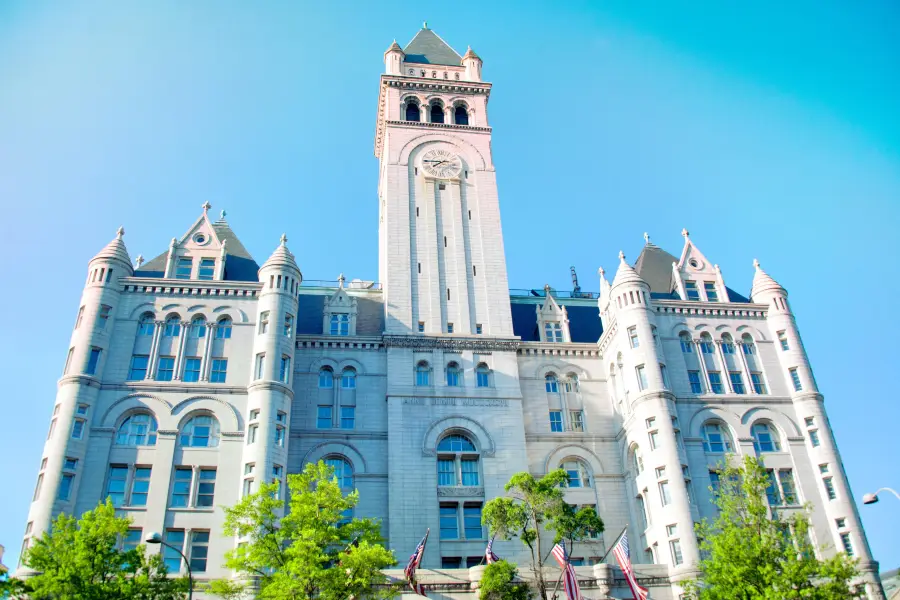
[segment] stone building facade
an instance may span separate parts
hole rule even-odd
[[[487,108],[491,85],[481,79],[482,60],[470,49],[461,57],[432,31],[424,27],[404,50],[395,41],[386,52],[377,111],[375,154],[379,161],[379,281],[305,282],[285,237],[261,267],[247,252],[224,217],[212,220],[207,203],[197,221],[154,260],[131,262],[122,232],[90,261],[40,467],[23,546],[42,532],[58,512],[81,513],[108,496],[135,522],[126,544],[136,544],[152,530],[185,550],[198,580],[226,576],[222,556],[236,541],[221,534],[222,510],[264,481],[281,480],[310,461],[329,460],[345,488],[360,490],[356,515],[382,518],[385,537],[402,563],[428,528],[432,531],[421,573],[440,595],[467,597],[466,582],[477,581],[486,540],[479,513],[516,471],[539,475],[561,466],[569,472],[568,502],[596,507],[607,530],[571,553],[591,597],[625,597],[628,593],[618,568],[597,564],[619,532],[627,529],[638,576],[658,599],[679,597],[679,581],[694,574],[699,552],[692,524],[714,513],[709,489],[725,453],[762,454],[773,478],[772,503],[789,513],[811,502],[815,541],[827,553],[844,550],[860,559],[870,598],[882,598],[880,582],[786,291],[757,265],[748,297],[726,286],[723,274],[684,231],[684,246],[677,257],[647,241],[634,266],[622,256],[611,282],[600,271],[600,292],[509,291]],[[494,549],[503,557],[525,560],[519,541],[497,542]],[[185,568],[177,556],[163,552],[174,570]]]

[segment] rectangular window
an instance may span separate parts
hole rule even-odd
[[[289,383],[291,359],[288,355],[283,355],[281,359],[279,377],[280,381],[286,384]]]
[[[671,384],[670,386],[666,365],[660,364],[660,370],[661,376],[663,383],[666,388],[671,388]]]
[[[79,328],[82,322],[85,308],[84,306],[81,306],[78,311],[76,320],[75,329]]]
[[[439,509],[440,517],[440,539],[447,540],[454,540],[459,539],[458,508],[458,504],[441,504]]]
[[[43,477],[45,476],[41,472],[38,477],[33,496],[33,501],[39,500],[40,492],[42,487]]]
[[[558,343],[563,342],[562,328],[559,322],[547,322],[544,327],[545,331],[545,342]]]
[[[97,329],[102,330],[106,327],[110,314],[112,306],[106,305],[101,305],[101,306],[98,312],[97,321]]]
[[[64,374],[68,374],[74,352],[74,348],[70,348],[67,354],[67,356],[64,368]]]
[[[211,469],[200,469],[199,474],[199,480],[196,505],[198,507],[214,507],[214,496],[216,477],[216,469]]]
[[[176,467],[174,477],[172,492],[172,496],[170,504],[171,507],[188,507],[190,499],[192,483],[192,469],[189,467]]]
[[[86,369],[85,373],[88,375],[94,375],[98,366],[102,352],[101,348],[92,347],[90,351],[89,360]]]
[[[760,394],[767,394],[767,390],[761,373],[755,372],[751,374],[751,380],[755,393]]]
[[[669,505],[671,502],[671,494],[668,481],[659,482],[658,486],[662,505],[665,506]]]
[[[86,421],[82,419],[75,419],[73,423],[72,436],[71,434],[72,439],[82,439],[83,437],[84,429]]]
[[[657,478],[661,478],[665,477],[666,471],[666,466],[663,466],[655,468],[655,474]]]
[[[819,468],[820,473],[825,474],[829,473],[829,468],[828,464],[821,464],[820,463]]]
[[[713,394],[722,394],[724,390],[721,379],[721,376],[719,372],[709,371],[709,378],[710,388]]]
[[[210,535],[208,531],[192,531],[191,537],[190,554],[190,568],[193,573],[202,573],[206,571]]]
[[[766,491],[767,501],[770,506],[777,506],[781,504],[781,500],[775,474],[773,470],[766,470],[767,484]]]
[[[709,473],[711,490],[714,497],[718,497],[720,482],[719,473],[716,471],[710,471]]]
[[[647,429],[653,429],[655,426],[656,418],[654,417],[650,417],[645,420],[645,424]]]
[[[683,562],[683,557],[680,542],[679,540],[671,540],[669,543],[672,557],[673,565],[681,565]]]
[[[715,282],[704,281],[704,288],[706,295],[708,301],[713,302],[718,302],[718,294],[717,294]]]
[[[483,539],[482,516],[482,508],[481,504],[465,504],[463,510],[463,514],[465,538],[469,540]]]
[[[52,437],[55,430],[56,423],[56,419],[52,419],[51,422],[48,432],[47,440],[48,438],[48,440]]]
[[[476,324],[476,334],[480,335],[483,333],[483,329],[482,324]]]
[[[479,485],[478,463],[478,459],[461,459],[462,486],[475,486]]]
[[[658,431],[652,431],[648,433],[650,446],[651,450],[656,450],[659,446],[658,437]]]
[[[737,394],[745,394],[745,389],[744,384],[742,378],[742,374],[739,372],[730,372],[729,375],[733,391]]]
[[[700,300],[699,291],[697,285],[695,281],[688,280],[684,282],[687,300]]]
[[[65,457],[63,469],[68,470],[76,470],[78,462],[78,458]]]
[[[549,414],[550,414],[550,422],[551,432],[563,432],[562,415],[561,411],[555,410],[551,410]]]
[[[64,473],[61,479],[57,497],[58,500],[68,500],[71,492],[72,485],[74,481],[75,475],[70,473]]]
[[[277,411],[276,416],[276,422],[278,423],[285,424],[286,422],[286,413],[282,411]]]
[[[848,556],[853,557],[854,553],[850,536],[849,532],[840,533],[840,537],[842,544],[844,550]]]
[[[128,530],[122,542],[122,549],[126,552],[136,549],[142,542],[142,529],[138,528],[136,529],[128,529]]]
[[[646,390],[648,386],[644,365],[638,365],[636,368],[636,373],[638,382],[638,386],[640,391]]]
[[[461,557],[441,557],[441,569],[457,569],[461,568],[462,561]],[[447,538],[443,538],[443,535],[441,539],[449,539]]]
[[[827,497],[830,501],[836,499],[836,494],[834,486],[832,477],[824,477],[823,482]]]
[[[286,313],[283,328],[283,335],[286,337],[291,337],[293,334],[293,327],[294,319],[292,315]]]
[[[846,522],[845,518],[836,518],[835,523],[837,528],[841,529],[845,528],[846,524]]]
[[[249,415],[249,419],[250,421],[254,421],[258,420],[260,412],[260,410],[258,409],[254,409],[250,411]]]
[[[318,406],[317,411],[317,428],[324,429],[332,428],[332,406]]]
[[[165,540],[168,545],[163,547],[163,559],[169,573],[180,573],[182,566],[182,559],[179,551],[183,551],[185,536],[185,532],[181,530],[167,529],[165,535]]]
[[[575,411],[570,411],[570,419],[572,431],[577,432],[585,432],[584,417],[584,413],[580,409]]]
[[[151,467],[135,467],[131,485],[131,491],[129,501],[129,506],[146,506],[149,489],[151,472]]]
[[[269,319],[270,311],[264,311],[260,314],[259,327],[258,333],[261,335],[268,333],[269,327]]]
[[[627,331],[631,349],[632,348],[638,348],[640,344],[639,345],[639,340],[638,335],[636,331],[636,327],[630,327]]]
[[[786,505],[795,505],[799,503],[798,497],[792,471],[791,469],[782,469],[778,471],[778,475],[781,487],[782,497]]]
[[[693,345],[691,339],[685,333],[684,337],[680,337],[680,343],[681,349],[683,353],[693,353]]]
[[[248,426],[247,444],[250,445],[256,442],[258,430],[258,424],[252,424]]]
[[[265,357],[265,353],[260,353],[256,355],[254,377],[255,380],[261,379],[263,377]]]
[[[149,358],[147,355],[133,355],[131,361],[128,377],[127,379],[132,381],[145,379],[147,373]]]
[[[119,507],[125,505],[126,486],[128,474],[128,469],[127,465],[110,465],[107,486],[107,491],[106,495],[111,501],[114,506]]]
[[[790,368],[789,371],[794,391],[802,391],[802,385],[798,373],[797,368]]]
[[[777,331],[777,337],[779,341],[782,350],[786,351],[789,350],[789,346],[786,335],[785,331]]]
[[[200,371],[201,359],[198,357],[194,357],[185,359],[185,367],[183,377],[183,381],[188,382],[198,382],[200,377]]]
[[[191,278],[192,268],[192,258],[187,257],[177,258],[175,278],[178,279],[182,279],[186,280]]]
[[[226,383],[227,368],[228,360],[224,358],[214,358],[212,361],[212,365],[209,382],[214,383]]]
[[[285,428],[281,426],[276,426],[275,430],[275,434],[274,441],[276,446],[280,447],[284,447],[285,437]]]
[[[699,371],[688,371],[688,373],[691,391],[693,393],[698,394],[702,393],[702,386]]]
[[[452,334],[454,331],[454,325],[452,322],[448,322],[447,325],[447,332],[448,334]]]
[[[455,465],[455,461],[452,459],[438,459],[438,472],[439,480],[438,482],[439,486],[456,486],[457,484]]]
[[[172,381],[174,374],[175,357],[159,356],[158,365],[156,376],[156,381]]]
[[[355,421],[355,407],[349,406],[351,407],[341,407],[341,429],[354,429]]]
[[[425,325],[424,321],[419,321],[418,324],[418,332],[420,333],[424,333],[425,329]]]
[[[820,446],[820,441],[819,436],[817,430],[810,430],[809,433],[810,440],[812,447],[816,447]]]
[[[242,497],[246,497],[252,493],[253,477],[243,479]]]
[[[816,424],[815,423],[814,417],[805,417],[804,420],[806,426],[808,427],[812,427]]]
[[[215,258],[201,258],[198,270],[198,280],[213,280],[215,271]]]

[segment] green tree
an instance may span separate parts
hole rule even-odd
[[[590,537],[593,532],[603,532],[604,525],[593,509],[585,508],[577,511],[565,502],[563,488],[568,483],[568,473],[562,469],[557,469],[537,480],[529,473],[523,472],[513,475],[505,487],[508,496],[495,498],[486,504],[483,511],[483,520],[492,534],[504,539],[517,536],[530,549],[532,569],[538,592],[542,600],[547,600],[547,583],[543,574],[543,565],[549,555],[542,546],[540,532],[544,530],[554,532],[554,543],[569,541],[569,551],[574,543]]]
[[[30,600],[68,598],[82,600],[118,600],[124,598],[139,600],[175,600],[184,598],[189,586],[187,578],[169,578],[161,557],[157,552],[148,556],[143,545],[126,552],[120,548],[121,541],[127,533],[131,520],[124,517],[117,517],[113,505],[108,501],[78,517],[62,514],[54,521],[49,532],[45,532],[23,555],[23,565],[39,573],[20,583],[11,582],[10,587],[16,594],[27,588]]]
[[[479,600],[529,600],[531,593],[526,583],[517,580],[517,567],[515,563],[510,563],[504,560],[500,560],[489,565],[484,570],[479,586]]]
[[[397,593],[381,570],[396,564],[393,554],[384,547],[379,522],[372,519],[348,519],[344,516],[355,507],[359,498],[357,490],[344,496],[331,468],[321,461],[316,464],[307,464],[302,473],[288,476],[289,503],[284,517],[285,502],[280,499],[277,484],[262,484],[258,492],[247,496],[234,506],[225,509],[224,533],[241,538],[242,544],[226,553],[226,567],[238,572],[247,580],[253,580],[259,587],[258,598],[337,600],[390,598]],[[210,591],[225,598],[237,597],[250,581],[219,580],[211,584]]]
[[[686,597],[697,600],[847,600],[858,593],[851,581],[857,576],[856,561],[842,552],[823,560],[817,559],[809,535],[809,522],[805,511],[794,511],[789,516],[769,507],[766,494],[770,481],[764,466],[756,457],[747,456],[740,467],[726,466],[720,472],[720,482],[715,501],[720,513],[711,525],[706,519],[696,527],[701,551],[700,578],[685,585]]]

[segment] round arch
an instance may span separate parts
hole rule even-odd
[[[410,156],[417,150],[430,143],[446,143],[454,146],[464,154],[468,162],[470,162],[475,170],[486,170],[489,166],[481,152],[473,145],[459,137],[446,133],[434,133],[430,132],[419,135],[413,138],[400,148],[397,159],[400,164],[406,166],[409,164]]]
[[[138,410],[145,410],[156,416],[158,423],[161,416],[168,417],[172,408],[172,404],[158,397],[143,393],[134,393],[115,400],[99,418],[100,427],[107,428],[116,428],[126,414]]]
[[[548,453],[544,463],[544,474],[556,468],[568,458],[574,458],[582,461],[590,467],[593,476],[604,474],[605,472],[602,462],[596,454],[586,446],[578,444],[567,444],[558,447]]]
[[[452,415],[433,421],[424,435],[422,450],[424,456],[435,456],[438,442],[445,434],[455,431],[466,434],[472,437],[482,455],[486,457],[494,457],[496,450],[495,442],[485,427],[471,418],[461,415]]]
[[[236,409],[230,404],[220,399],[210,396],[194,396],[177,403],[171,410],[171,415],[178,418],[178,423],[176,429],[180,431],[186,420],[198,412],[203,412],[211,414],[217,418],[222,432],[242,432],[241,419]]]
[[[781,434],[785,437],[798,437],[803,435],[799,426],[788,416],[783,412],[769,408],[760,406],[749,408],[741,417],[741,423],[744,430],[744,437],[750,437],[750,429],[753,423],[760,420],[770,421],[779,429]]]
[[[705,423],[709,421],[721,422],[729,429],[732,439],[737,440],[739,431],[741,428],[741,417],[736,413],[716,405],[710,405],[702,408],[693,414],[688,422],[687,435],[684,437],[699,438],[703,436],[702,428]]]
[[[154,314],[154,319],[158,309],[154,304],[149,302],[145,302],[140,304],[133,308],[129,315],[129,319],[136,319],[140,318],[143,314],[148,313]]]
[[[346,459],[350,464],[353,469],[355,475],[368,472],[367,462],[360,451],[354,446],[348,442],[326,441],[313,446],[305,453],[301,461],[302,466],[308,463],[317,462],[331,456],[340,456]]]

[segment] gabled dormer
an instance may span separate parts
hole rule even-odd
[[[729,302],[729,296],[719,266],[711,263],[695,245],[692,241],[687,230],[683,228],[682,232],[685,242],[679,261],[673,264],[673,279],[675,290],[683,300],[714,302]]]
[[[220,218],[214,222],[209,218],[208,211],[212,206],[207,202],[203,206],[203,213],[181,238],[172,238],[167,251],[148,262],[139,264],[134,276],[185,280],[216,281],[224,280],[241,281],[256,281],[259,267],[234,234],[225,220],[225,211],[222,211]]]
[[[338,279],[339,287],[335,294],[327,298],[324,304],[323,333],[327,335],[342,336],[355,336],[358,310],[358,300],[350,296],[344,288],[345,278],[342,273]]]
[[[542,306],[535,306],[537,316],[538,328],[541,342],[554,343],[567,343],[571,341],[568,316],[565,307],[561,307],[552,296],[550,285],[545,285],[544,289],[545,293],[545,300]]]

